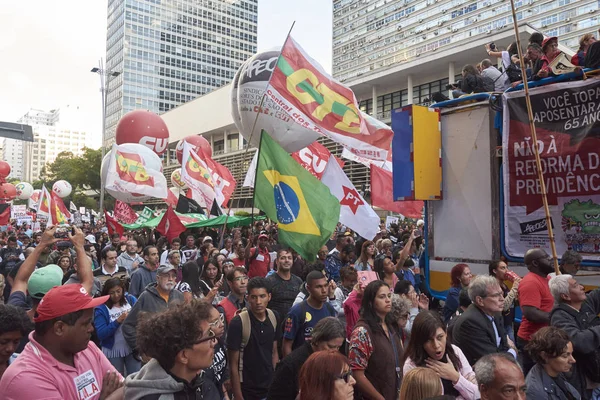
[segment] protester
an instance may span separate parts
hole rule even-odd
[[[84,247],[85,253],[92,261],[92,270],[96,270],[100,265],[97,258],[97,252],[95,247],[91,244],[85,244]]]
[[[443,318],[445,323],[448,323],[449,319],[456,311],[458,307],[458,297],[461,289],[469,286],[472,276],[470,269],[467,264],[460,263],[454,266],[450,272],[451,278],[451,287],[448,293],[443,310]]]
[[[200,276],[200,269],[198,265],[195,261],[187,261],[182,268],[182,279],[175,285],[175,290],[182,292],[185,302],[188,303],[192,301],[192,299],[199,299],[204,298],[204,296],[201,285]]]
[[[346,357],[336,351],[321,351],[311,355],[301,369],[299,379],[300,391],[298,399],[303,400],[325,399],[338,400],[352,400],[354,397],[354,391],[353,387],[356,383]]]
[[[544,78],[555,75],[550,67],[550,64],[555,58],[559,56],[561,52],[558,48],[558,41],[557,37],[546,37],[542,43],[542,50],[544,54],[541,59],[539,72],[537,74],[537,78]]]
[[[596,69],[600,67],[600,42],[595,42],[589,46],[586,56],[585,61],[585,68]]]
[[[0,273],[6,277],[10,271],[19,261],[23,261],[24,257],[23,253],[21,249],[17,243],[17,238],[14,236],[9,236],[6,246],[0,249]]]
[[[162,252],[160,259],[160,265],[164,265],[168,263],[168,257],[171,256],[172,252],[177,252],[179,255],[179,261],[181,265],[187,261],[181,249],[181,240],[177,237],[171,241],[169,249]]]
[[[156,271],[159,266],[158,261],[159,261],[158,250],[155,246],[150,245],[143,248],[144,262],[132,273],[131,278],[129,293],[138,298],[147,286],[152,283],[156,282]]]
[[[559,271],[563,274],[568,274],[573,276],[577,275],[578,272],[581,266],[582,258],[580,254],[575,251],[571,250],[567,250],[562,256],[560,260],[559,267]],[[547,276],[551,278],[557,275],[554,271]]]
[[[225,319],[223,315],[218,309],[213,306],[210,311],[209,326],[218,338],[215,344],[213,362],[209,369],[205,369],[205,377],[207,384],[212,383],[216,391],[218,391],[220,400],[224,398],[226,393],[231,392],[231,382],[229,374],[229,370],[226,346],[224,334],[226,329],[225,324]]]
[[[68,255],[63,255],[58,258],[57,264],[61,269],[63,272],[63,283],[67,281],[72,273],[74,272],[72,258]]]
[[[343,267],[340,271],[340,279],[341,281],[339,286],[337,286],[334,293],[335,295],[334,309],[338,312],[338,317],[345,327],[346,323],[345,312],[343,306],[344,303],[358,281],[358,276],[357,272],[354,267]]]
[[[188,235],[186,238],[186,244],[185,246],[181,248],[182,256],[182,258],[185,258],[187,262],[188,261],[195,261],[198,255],[198,249],[196,245],[195,244],[195,239],[193,235]]]
[[[119,267],[117,264],[117,252],[111,248],[109,248],[102,251],[101,260],[102,260],[102,264],[101,268],[94,270],[93,275],[95,277],[100,281],[102,285],[109,279],[114,277],[123,280],[128,280],[129,276],[125,267]]]
[[[141,313],[155,313],[163,311],[170,307],[185,301],[182,293],[174,289],[176,278],[176,273],[173,266],[162,266],[157,269],[156,281],[146,287],[129,313],[122,325],[122,331],[126,341],[130,348],[134,350],[138,350],[136,343],[136,330],[138,322],[138,318]]]
[[[436,373],[432,369],[426,368],[418,367],[411,370],[404,375],[400,392],[400,399],[405,400],[420,400],[430,398],[430,397],[442,395],[443,391],[442,385]]]
[[[513,326],[515,315],[515,302],[518,301],[518,289],[521,279],[517,277],[513,280],[511,289],[508,288],[504,281],[508,279],[508,269],[507,264],[503,261],[493,261],[489,263],[488,269],[489,275],[496,278],[503,292],[504,302],[502,313],[504,328],[510,339],[515,343],[514,330]]]
[[[275,367],[279,360],[277,350],[277,342],[280,335],[280,331],[275,313],[267,308],[270,297],[270,290],[269,283],[266,278],[254,277],[248,283],[248,310],[241,313],[232,319],[227,334],[227,344],[232,390],[235,399],[256,400],[266,398],[272,379]],[[249,336],[244,337],[244,332],[248,330],[249,325]]]
[[[137,241],[131,239],[126,242],[126,250],[119,255],[117,259],[117,264],[120,269],[122,267],[126,269],[128,274],[131,275],[140,265],[144,263],[144,259],[137,254]]]
[[[214,304],[218,304],[222,299],[218,294],[222,285],[224,278],[218,268],[218,263],[214,258],[209,258],[204,264],[200,276],[200,287],[205,298]]]
[[[302,280],[291,273],[291,269],[293,262],[292,252],[288,249],[281,249],[277,252],[276,261],[276,272],[266,278],[271,286],[271,299],[268,306],[269,309],[276,311],[281,319],[285,318],[290,310],[302,284]],[[277,322],[281,324],[282,320]]]
[[[33,327],[31,321],[23,308],[6,304],[0,305],[0,379],[10,364],[15,361],[18,354],[15,354],[22,339],[30,333]]]
[[[418,295],[409,281],[401,280],[396,283],[394,289],[394,293],[398,295],[403,299],[409,301],[410,306],[408,319],[403,327],[403,331],[407,334],[410,334],[413,322],[416,316],[420,311],[429,309],[429,299],[426,295],[422,293]]]
[[[252,278],[256,276],[261,277],[265,277],[269,271],[271,260],[270,254],[267,245],[269,239],[267,234],[263,233],[258,235],[258,239],[256,241],[253,236],[250,237],[244,252],[244,258],[249,278]],[[257,241],[257,246],[254,245]]]
[[[337,314],[333,306],[326,300],[330,299],[335,300],[335,286],[333,282],[329,283],[326,277],[320,271],[311,271],[306,278],[306,288],[310,294],[307,299],[292,307],[287,315],[283,336],[282,350],[283,358],[306,342],[310,337],[313,328],[320,320],[326,317],[335,317]]]
[[[230,237],[226,237],[223,241],[223,247],[220,251],[220,253],[224,255],[229,260],[234,253],[233,244],[233,239]]]
[[[91,271],[91,262],[90,258],[85,260],[90,262],[86,262],[84,266],[77,262],[73,265],[74,271],[68,278],[64,283],[65,285],[74,284],[82,284],[81,271],[82,268],[89,268]],[[97,297],[101,295],[102,289],[102,284],[99,279],[92,274],[93,284],[90,294],[93,297]],[[48,265],[48,267],[52,265]]]
[[[525,376],[533,366],[533,361],[526,352],[523,351],[528,342],[533,334],[543,327],[547,326],[550,321],[550,312],[554,304],[554,300],[548,286],[547,275],[554,271],[552,259],[543,249],[536,248],[526,251],[524,259],[525,263],[529,271],[521,281],[518,290],[519,300],[522,312],[522,320],[517,333],[517,347],[522,353],[522,363]]]
[[[558,400],[567,399],[580,400],[581,396],[573,386],[567,380],[564,375],[570,371],[575,361],[572,355],[573,346],[567,333],[558,328],[550,326],[539,329],[531,338],[525,349],[536,363],[526,376],[527,392],[527,399],[535,400],[542,399]]]
[[[573,55],[571,59],[571,63],[576,66],[581,66],[585,65],[585,57],[587,52],[590,45],[597,41],[592,33],[588,33],[579,38],[579,47],[575,55]]]
[[[357,271],[369,271],[373,270],[375,259],[376,251],[376,247],[374,242],[368,240],[363,243],[361,249],[360,256],[357,261],[354,267]]]
[[[498,70],[492,63],[490,59],[485,59],[481,61],[481,73],[482,77],[486,77],[491,80],[494,84],[494,92],[502,92],[508,89],[509,85],[507,84],[507,80],[503,73]]]
[[[340,250],[329,254],[326,259],[325,264],[325,268],[327,275],[327,277],[337,283],[340,281],[340,276],[339,272],[341,268],[345,267],[350,265],[350,261],[354,252],[354,247],[351,245],[344,245]]]
[[[597,399],[600,394],[600,317],[600,289],[593,290],[586,296],[584,289],[571,275],[564,274],[552,278],[549,282],[549,288],[555,300],[556,307],[551,312],[551,325],[565,331],[570,337],[573,347],[573,356],[577,362],[568,380],[577,390],[583,399]]]
[[[468,288],[462,288],[459,294],[459,307],[454,315],[450,319],[447,325],[447,336],[452,343],[452,333],[455,325],[457,321],[461,319],[461,318],[464,313],[472,303],[471,299],[469,297],[468,292]]]
[[[407,331],[407,327],[412,306],[411,302],[407,299],[403,298],[397,294],[392,294],[392,307],[390,313],[390,319],[395,322],[399,335],[402,341],[401,343],[403,348],[409,337],[410,331]]]
[[[329,251],[326,245],[323,245],[319,250],[317,254],[317,259],[324,263],[326,259],[329,252]]]
[[[227,324],[230,324],[231,320],[243,309],[246,307],[245,297],[247,292],[247,287],[248,279],[245,268],[241,267],[235,267],[234,269],[228,272],[227,277],[231,291],[227,297],[223,298],[219,304],[219,309],[225,316]]]
[[[298,394],[299,388],[298,378],[300,370],[302,366],[311,354],[318,351],[338,350],[342,347],[345,341],[345,330],[343,325],[339,321],[332,317],[326,317],[318,322],[315,326],[312,332],[311,340],[295,350],[281,361],[277,366],[274,377],[267,396],[267,400],[295,400]]]
[[[140,320],[137,339],[141,352],[152,358],[140,371],[127,377],[124,390],[124,398],[128,400],[145,400],[166,398],[179,399],[190,399],[221,400],[220,394],[204,377],[204,370],[208,370],[213,361],[214,349],[218,337],[210,325],[211,312],[212,306],[204,301],[194,301],[188,304],[182,304]]]
[[[135,357],[132,350],[125,340],[122,330],[122,325],[137,300],[136,298],[126,293],[125,284],[121,279],[115,277],[107,280],[103,286],[102,296],[109,296],[106,303],[95,308],[94,317],[94,324],[103,354],[107,357],[110,362],[121,375],[126,376],[132,373],[137,372],[140,368],[140,363]]]
[[[516,55],[518,58],[518,46],[516,42],[513,42],[508,46],[506,51],[499,51],[495,48],[492,48],[489,43],[485,45],[486,51],[488,56],[496,58],[501,58],[502,62],[503,71],[506,76],[507,84],[518,81],[523,79],[520,75],[519,71],[519,67],[515,65],[514,58]]]
[[[246,267],[245,254],[245,248],[241,239],[236,239],[238,240],[234,240],[233,249],[234,253],[230,257],[236,267]]]
[[[222,268],[222,273],[224,277],[227,278],[228,274],[235,269],[235,264],[230,259],[226,259],[223,261]],[[225,297],[229,295],[231,290],[230,287],[229,282],[225,278],[222,282],[222,285],[220,289],[221,292]]]
[[[105,245],[102,249],[102,251],[107,248],[113,247],[112,248],[117,251],[118,251],[121,238],[121,236],[120,234],[115,232],[111,236],[111,241]]]
[[[397,275],[395,274],[396,268],[390,257],[383,254],[379,254],[375,259],[373,270],[377,274],[378,278],[387,284],[390,288],[394,288],[399,279]]]
[[[11,400],[24,399],[74,399],[99,397],[103,399],[118,390],[122,385],[123,378],[114,368],[94,343],[90,341],[90,336],[93,331],[93,309],[107,301],[109,296],[94,298],[88,295],[92,280],[92,271],[89,264],[82,276],[83,285],[74,284],[55,287],[47,293],[38,307],[34,320],[36,329],[29,336],[30,341],[20,355],[6,370],[0,381],[0,391],[3,399]],[[83,252],[84,237],[81,231],[77,229],[76,238],[77,247]]]
[[[46,260],[46,264],[54,264],[58,265],[60,257],[65,256],[69,256],[74,264],[76,261],[76,252],[72,248],[72,244],[68,241],[63,240],[56,242],[56,250],[52,251],[48,256]]]
[[[462,350],[458,347],[452,344],[447,339],[445,326],[438,316],[429,311],[423,311],[415,318],[407,348],[405,352],[406,356],[403,369],[404,374],[416,367],[424,367],[432,369],[438,376],[441,381],[444,394],[456,396],[456,399],[475,400],[479,394],[473,370]]]
[[[493,353],[483,357],[475,364],[474,369],[479,391],[481,396],[481,400],[526,400],[526,386],[524,376],[520,366],[512,355],[505,353]]]
[[[356,390],[365,397],[371,399],[396,399],[400,389],[402,378],[402,362],[403,355],[402,340],[396,328],[397,324],[391,320],[391,297],[392,293],[388,285],[378,280],[369,283],[365,289],[362,301],[361,318],[355,326],[350,338],[349,355],[350,365],[356,380]]]

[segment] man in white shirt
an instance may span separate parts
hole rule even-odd
[[[490,78],[494,83],[494,90],[497,92],[503,92],[510,86],[508,82],[506,77],[501,77],[504,73],[499,71],[492,63],[489,59],[484,59],[481,63],[481,69],[482,67],[481,75]]]

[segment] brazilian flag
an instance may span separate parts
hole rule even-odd
[[[280,242],[288,245],[295,249],[302,257],[310,261],[314,260],[319,249],[328,240],[335,228],[339,219],[340,211],[339,200],[331,194],[329,188],[302,167],[277,143],[266,132],[262,130],[254,192],[254,204],[271,219],[278,222]]]

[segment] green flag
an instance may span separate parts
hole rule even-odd
[[[260,150],[258,159],[254,193],[254,202],[255,206],[265,212],[270,219],[278,222],[280,241],[292,247],[304,258],[310,261],[314,260],[319,249],[329,239],[339,220],[340,210],[339,200],[331,194],[329,188],[302,167],[278,144],[269,136],[267,132],[263,131],[261,137]]]

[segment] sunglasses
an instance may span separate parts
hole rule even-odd
[[[347,372],[343,373],[344,374],[338,376],[337,379],[341,379],[345,381],[345,383],[349,383],[350,378],[353,377],[352,370],[348,370]]]

